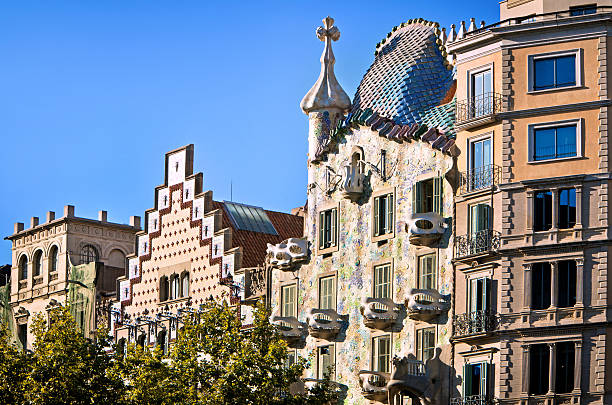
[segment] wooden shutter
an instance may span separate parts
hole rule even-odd
[[[330,226],[331,232],[331,246],[336,246],[337,244],[337,209],[335,208],[331,210],[331,228]]]
[[[434,177],[433,194],[434,192],[433,199],[433,211],[441,215],[443,214],[443,202],[442,197],[443,177]]]
[[[462,397],[464,398],[470,394],[469,389],[471,386],[471,366],[467,364],[464,364],[463,369],[463,376]]]
[[[319,247],[320,249],[324,248],[324,242],[325,220],[325,216],[324,212],[320,212],[319,223]]]
[[[394,204],[393,193],[387,195],[387,220],[385,233],[392,233],[393,228],[394,224]]]
[[[481,368],[481,372],[480,379],[481,377],[480,386],[480,392],[479,394],[486,398],[486,397],[488,393],[488,381],[489,367],[489,363],[483,362]]]
[[[483,310],[488,310],[490,307],[490,297],[491,281],[489,278],[485,278],[484,280],[483,278]]]
[[[417,182],[413,187],[413,213],[419,213],[421,212],[422,202],[422,186],[421,182]]]
[[[374,236],[380,236],[379,217],[380,197],[375,197],[374,200]]]

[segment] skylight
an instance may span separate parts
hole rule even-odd
[[[232,223],[236,229],[245,230],[267,234],[278,235],[276,230],[270,220],[263,208],[236,203],[234,202],[224,201],[224,207],[229,216]]]

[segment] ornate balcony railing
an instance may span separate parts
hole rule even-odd
[[[453,320],[454,336],[466,336],[474,334],[480,334],[490,332],[497,328],[497,317],[495,313],[487,310],[479,310],[453,316]]]
[[[498,251],[500,244],[500,238],[501,234],[499,232],[492,230],[483,230],[467,235],[455,237],[455,257],[458,258],[470,256],[484,253]]]
[[[502,111],[502,97],[499,93],[488,92],[471,98],[467,100],[458,101],[456,105],[456,124],[460,125],[469,121],[494,115]]]
[[[494,165],[488,165],[476,168],[463,172],[461,174],[460,194],[464,194],[488,188],[498,184],[501,182],[501,167]]]
[[[450,405],[488,405],[494,403],[491,399],[484,395],[473,395],[471,396],[451,398]]]

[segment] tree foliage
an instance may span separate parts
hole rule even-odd
[[[105,331],[98,331],[96,339],[88,340],[83,337],[68,310],[62,307],[50,312],[48,318],[38,314],[31,325],[35,340],[32,353],[24,354],[11,345],[5,332],[0,328],[0,376],[8,389],[0,391],[0,404],[92,404],[97,403],[132,404],[202,404],[219,405],[240,403],[249,405],[288,404],[327,404],[337,402],[337,394],[330,382],[326,380],[310,391],[299,390],[300,378],[307,364],[303,358],[292,365],[287,365],[287,346],[273,326],[268,322],[269,313],[262,305],[256,310],[254,325],[248,332],[244,331],[234,309],[224,304],[208,303],[198,312],[183,315],[180,331],[167,356],[159,349],[129,345],[125,351],[109,354],[110,342]]]

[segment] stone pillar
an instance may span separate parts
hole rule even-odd
[[[557,230],[558,228],[559,216],[559,208],[558,210],[559,202],[559,189],[557,188],[553,188],[552,190],[551,188],[552,196],[552,225],[551,230]]]
[[[530,375],[530,355],[529,351],[530,347],[529,345],[522,345],[523,352],[522,357],[522,395],[528,395],[529,391]]]
[[[575,349],[574,372],[574,387],[573,392],[578,394],[581,390],[581,382],[582,360],[582,341],[576,341],[575,344]]]
[[[531,234],[533,233],[533,222],[534,200],[534,191],[529,189],[526,193],[527,200],[526,219],[526,228],[525,232]]]
[[[576,221],[575,228],[577,228],[581,229],[583,225],[583,219],[585,215],[582,210],[582,198],[583,186],[581,185],[577,185],[575,186],[576,194]]]
[[[548,394],[552,394],[555,392],[556,378],[556,343],[548,343],[550,351],[549,368],[549,387]]]
[[[532,274],[531,272],[532,264],[523,264],[524,275],[523,282],[523,295],[524,303],[523,301],[524,310],[529,310],[531,306],[531,282]]]
[[[584,267],[584,258],[578,258],[574,261],[576,261],[576,306],[580,307],[584,306],[583,300],[584,294],[584,281],[583,283],[584,273],[583,269]]]
[[[558,282],[558,261],[554,261],[550,262],[551,270],[551,307],[556,308],[558,307],[558,290],[557,286]]]

